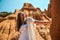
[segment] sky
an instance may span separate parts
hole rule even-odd
[[[39,8],[43,11],[45,11],[43,10],[48,8],[48,4],[50,3],[50,0],[0,0],[0,12],[6,11],[9,12],[14,12],[16,8],[17,9],[21,9],[24,3],[31,3],[36,9],[38,7]]]

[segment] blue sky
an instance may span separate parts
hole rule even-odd
[[[5,11],[10,12],[14,12],[16,8],[17,9],[21,9],[23,5],[25,2],[30,3],[36,8],[37,7],[39,7],[43,12],[43,10],[48,8],[48,4],[50,3],[50,0],[0,0],[0,12]]]

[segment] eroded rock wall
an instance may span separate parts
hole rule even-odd
[[[52,22],[51,28],[50,31],[51,29],[51,34],[52,40],[60,40],[60,30],[59,32],[60,28],[60,0],[51,0],[51,10]]]

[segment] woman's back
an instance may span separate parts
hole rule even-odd
[[[25,25],[22,25],[20,29],[21,33],[18,40],[29,40],[28,31],[28,29],[27,24],[23,24]]]

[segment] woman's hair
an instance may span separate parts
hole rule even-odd
[[[22,23],[21,18],[21,14],[23,13],[18,13],[17,21],[18,31],[21,27]]]

